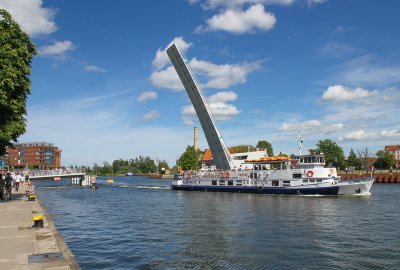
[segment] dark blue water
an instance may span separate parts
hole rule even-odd
[[[372,186],[372,196],[316,197],[260,195],[250,194],[190,192],[169,190],[169,180],[156,180],[139,177],[114,177],[114,184],[105,184],[105,178],[100,178],[100,186],[97,190],[72,186],[65,182],[35,181],[38,194],[73,253],[82,269],[400,269],[400,209],[400,184],[382,184]]]

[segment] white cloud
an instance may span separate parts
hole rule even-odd
[[[55,11],[51,9],[42,7],[43,1],[41,0],[0,0],[0,8],[7,10],[11,14],[13,18],[21,27],[21,29],[31,36],[35,36],[43,34],[49,34],[55,32],[57,29],[56,25],[54,21]]]
[[[382,64],[374,57],[370,55],[364,55],[337,67],[337,73],[334,77],[334,80],[339,81],[345,84],[356,85],[354,84],[372,85],[376,87],[387,87],[400,82],[400,65],[394,65]]]
[[[247,4],[257,4],[257,3],[269,5],[280,5],[287,6],[291,5],[296,1],[294,0],[206,0],[204,5],[203,6],[204,8],[209,9],[213,9],[221,6],[222,7],[232,8],[240,6]],[[200,1],[193,0],[189,0],[189,2],[195,3]]]
[[[55,102],[51,104],[28,107],[28,122],[27,132],[19,140],[20,142],[35,141],[44,141],[56,144],[62,151],[62,165],[87,165],[91,166],[95,163],[102,165],[104,160],[110,162],[117,159],[131,159],[140,155],[167,160],[170,166],[175,165],[176,157],[182,153],[187,145],[192,143],[192,129],[183,129],[178,126],[151,126],[149,122],[134,118],[130,115],[125,114],[129,99],[120,96],[125,106],[114,106],[118,99],[107,102],[107,107],[102,104],[96,107],[79,106],[71,110],[70,105],[80,101],[80,98],[76,100],[70,100],[66,103]],[[48,129],[50,123],[58,127]]]
[[[334,86],[329,86],[327,90],[323,93],[322,97],[322,101],[334,102],[345,101],[356,101],[359,99],[375,96],[376,96],[380,93],[379,92],[375,90],[373,91],[369,91],[359,87],[353,89],[346,87],[342,85],[332,85]]]
[[[225,64],[219,65],[211,63],[206,61],[198,60],[195,58],[190,61],[190,66],[195,74],[204,75],[209,79],[204,85],[205,88],[217,88],[222,89],[227,88],[233,85],[246,82],[246,77],[249,73],[261,68],[261,61],[256,61],[248,63],[236,64]]]
[[[321,122],[317,120],[310,120],[300,123],[283,123],[281,127],[277,130],[282,131],[294,131],[307,129],[314,128],[318,128],[322,126]]]
[[[211,110],[213,116],[215,120],[230,120],[234,116],[239,114],[240,112],[235,106],[231,104],[227,104],[228,101],[233,101],[237,99],[237,94],[231,91],[226,92],[219,92],[215,94],[205,98]],[[197,118],[197,115],[193,106],[194,105],[187,105],[182,108],[182,115],[183,123],[191,125],[193,124],[193,120]]]
[[[223,64],[219,65],[194,58],[189,63],[191,70],[195,75],[204,76],[205,82],[199,87],[224,89],[237,84],[246,82],[246,76],[250,73],[261,68],[261,61],[247,62],[239,64]],[[168,89],[175,91],[179,91],[184,90],[183,86],[172,64],[165,68],[166,62],[169,62],[166,52],[158,50],[156,57],[152,63],[157,63],[155,66],[164,68],[163,70],[157,70],[152,73],[150,78],[151,83],[155,86]],[[184,46],[185,50],[190,49],[191,43],[186,43],[183,39],[180,41]],[[177,40],[181,38],[176,38],[173,40]]]
[[[98,73],[107,73],[107,70],[103,68],[99,67],[95,65],[92,65],[88,64],[84,66],[84,71]]]
[[[143,115],[142,119],[145,120],[151,120],[159,117],[160,115],[160,113],[156,110],[152,110],[150,111],[144,115]]]
[[[228,92],[219,92],[215,94],[208,97],[207,100],[209,103],[213,103],[224,102],[233,101],[237,99],[237,94],[231,91],[226,91]]]
[[[143,92],[136,98],[138,102],[144,102],[144,101],[157,99],[157,93],[153,91],[149,91],[147,92]]]
[[[179,48],[181,52],[181,53],[185,54],[188,49],[192,46],[192,43],[188,43],[181,37],[175,37],[168,45],[164,50],[158,49],[156,53],[156,55],[152,63],[153,67],[157,69],[158,70],[162,69],[164,66],[170,63],[170,61],[166,51],[172,44],[176,44]]]
[[[161,71],[155,71],[151,74],[150,79],[151,83],[155,86],[168,89],[175,91],[180,91],[184,90],[184,88],[180,80],[178,75],[173,66],[170,66],[165,69]]]
[[[44,46],[40,48],[39,49],[39,54],[43,56],[47,56],[59,58],[59,59],[64,60],[66,52],[67,52],[74,49],[73,43],[69,40],[65,40],[65,41],[56,42],[52,45]]]
[[[359,131],[352,132],[340,137],[340,140],[349,140],[353,141],[364,140],[387,140],[400,139],[400,130],[388,130],[374,131],[366,132],[363,130],[357,130]]]
[[[248,9],[244,11],[241,10],[231,9],[226,10],[222,13],[215,15],[211,18],[207,20],[207,28],[204,30],[213,31],[217,31],[221,30],[237,34],[241,34],[254,31],[256,29],[267,31],[273,28],[276,22],[274,14],[265,11],[264,6],[260,4],[257,4],[252,6]]]
[[[277,130],[285,132],[297,131],[299,130],[302,131],[307,131],[307,134],[331,134],[337,132],[342,129],[344,128],[344,124],[341,123],[324,125],[318,120],[310,120],[306,121],[297,123],[283,123],[281,127]]]
[[[308,6],[312,6],[325,3],[327,0],[306,0],[306,1],[308,5]]]
[[[335,57],[346,55],[355,51],[356,50],[352,47],[345,44],[344,44],[338,42],[333,41],[329,42],[320,48],[319,49],[320,52],[326,56]]]

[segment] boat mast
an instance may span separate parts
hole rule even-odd
[[[189,97],[192,103],[198,117],[213,156],[213,159],[217,169],[229,170],[233,168],[233,162],[221,135],[220,134],[214,122],[211,109],[201,92],[188,65],[184,59],[181,53],[175,44],[173,44],[167,49],[167,53]]]
[[[303,144],[303,138],[300,133],[300,130],[298,130],[298,132],[297,137],[296,137],[299,143],[299,155],[302,155],[302,148],[304,147]]]

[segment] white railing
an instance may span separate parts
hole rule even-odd
[[[81,168],[77,169],[72,169],[68,168],[66,169],[61,169],[41,170],[34,170],[24,171],[23,173],[24,175],[28,174],[30,177],[47,176],[51,176],[55,175],[59,176],[66,175],[85,174],[85,169]]]

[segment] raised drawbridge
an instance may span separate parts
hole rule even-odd
[[[209,146],[212,153],[213,159],[217,169],[221,169],[226,170],[233,169],[233,163],[228,150],[215,124],[212,116],[212,112],[209,105],[202,94],[200,89],[197,84],[187,64],[178,48],[174,43],[167,49],[167,53],[191,101],[198,117]]]

